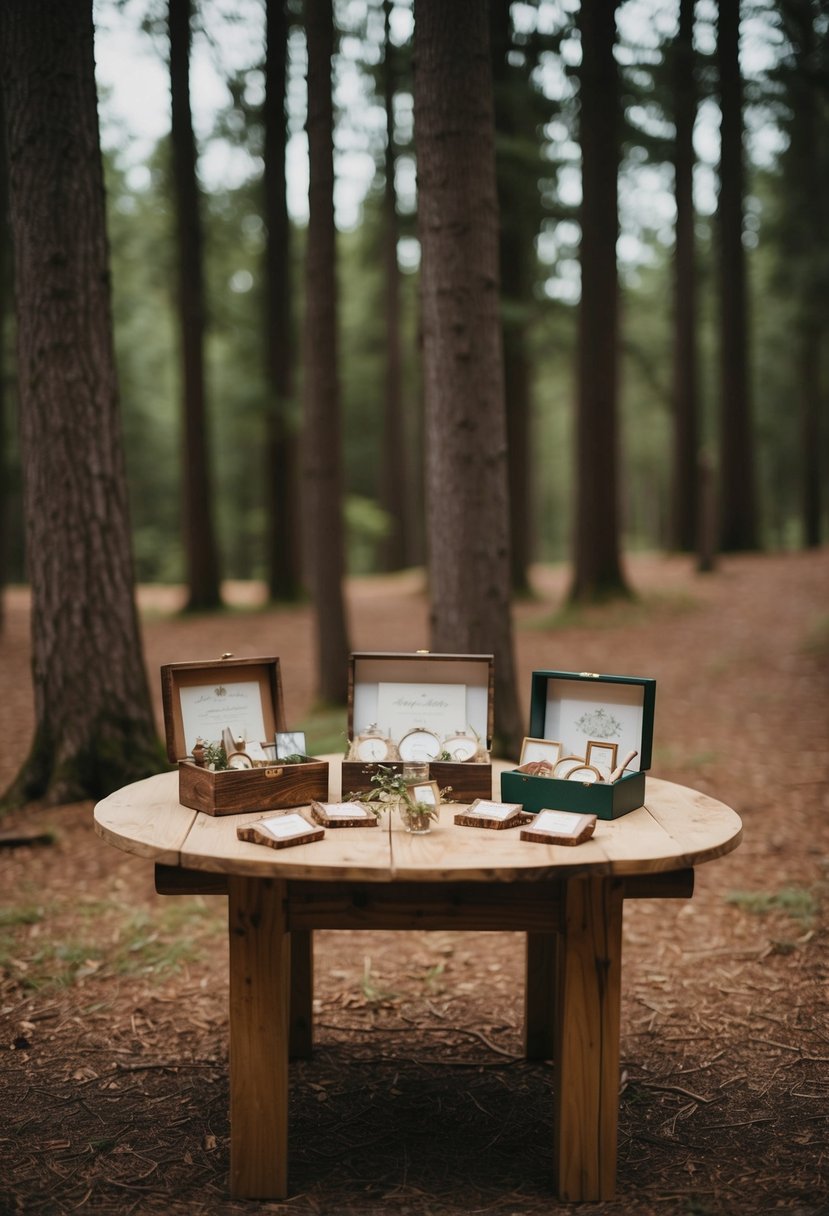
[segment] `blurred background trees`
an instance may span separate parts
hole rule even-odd
[[[729,0],[624,0],[615,7],[619,97],[592,97],[619,134],[617,271],[619,287],[616,489],[599,476],[618,508],[618,550],[698,548],[698,468],[704,453],[717,465],[725,547],[816,545],[826,539],[829,228],[829,20],[819,0]],[[194,112],[203,235],[205,437],[209,452],[217,578],[265,579],[273,599],[294,599],[309,583],[294,549],[302,525],[295,448],[306,369],[295,347],[306,308],[307,160],[304,146],[306,49],[301,0],[193,0],[190,71],[194,107],[205,72],[225,80],[224,100]],[[576,1],[490,4],[500,233],[501,312],[512,513],[513,588],[527,590],[533,561],[569,561],[590,500],[587,468],[597,474],[612,434],[580,412],[576,359],[582,250],[579,124],[589,112]],[[356,575],[424,562],[423,446],[416,180],[410,55],[414,14],[409,0],[335,0],[333,74],[345,568]],[[169,137],[142,155],[105,94],[102,99],[116,337],[137,578],[194,583],[183,524],[177,319],[172,288],[183,247]],[[167,65],[165,0],[96,0],[97,58],[104,78],[115,28],[136,52]],[[5,581],[24,581],[11,309],[3,319],[5,543]],[[607,511],[602,507],[578,547],[593,553],[607,541]],[[613,357],[607,338],[586,348],[587,369],[607,373]],[[170,109],[169,94],[150,83],[135,104]],[[613,300],[601,292],[589,309],[591,323],[606,319]],[[581,443],[596,459],[576,456],[577,425],[585,428]]]

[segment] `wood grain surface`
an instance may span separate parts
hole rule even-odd
[[[464,804],[442,805],[439,821],[427,836],[408,834],[396,814],[385,813],[378,832],[327,832],[322,840],[279,852],[236,839],[236,827],[263,817],[261,811],[219,818],[192,811],[178,803],[178,774],[172,771],[132,784],[102,800],[95,808],[96,832],[117,847],[160,863],[216,873],[325,881],[533,881],[577,875],[632,875],[688,868],[723,855],[738,846],[742,830],[739,817],[728,806],[708,796],[677,784],[647,777],[646,805],[616,820],[598,822],[593,837],[575,848],[521,841],[518,829],[498,832],[454,825],[453,819]],[[331,801],[339,797],[339,757],[326,757],[331,767]],[[509,764],[494,765],[494,783]]]

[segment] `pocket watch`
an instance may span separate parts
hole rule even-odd
[[[227,757],[227,764],[229,769],[250,769],[254,767],[253,761],[247,753],[243,751],[230,752],[232,753]]]
[[[441,745],[441,752],[448,752],[452,760],[464,762],[473,760],[478,753],[478,740],[462,730],[445,738]]]
[[[397,759],[397,750],[391,740],[382,734],[375,724],[370,724],[366,730],[354,738],[350,754],[355,759],[365,762],[385,762]]]
[[[405,734],[398,743],[398,750],[400,758],[405,761],[428,761],[436,759],[442,750],[440,738],[433,732],[425,728],[414,728]]]

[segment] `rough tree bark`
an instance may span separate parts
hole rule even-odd
[[[495,179],[493,103],[486,0],[416,0],[414,38],[414,104],[419,200],[418,224],[422,250],[421,277],[425,405],[427,520],[431,606],[431,647],[436,651],[495,654],[496,735],[500,746],[516,755],[522,732],[517,704],[510,606],[509,513],[502,343],[499,311],[498,214]]]
[[[579,310],[574,572],[570,596],[573,601],[589,601],[629,594],[622,572],[619,553],[618,460],[618,280],[616,256],[618,229],[618,184],[620,103],[617,65],[614,56],[616,2],[582,5],[579,12],[582,53],[579,96],[582,169],[581,240],[581,298]]]
[[[491,0],[490,23],[494,95],[494,117],[496,132],[496,175],[499,209],[499,265],[501,286],[510,522],[511,585],[513,592],[524,596],[530,592],[529,567],[532,557],[534,536],[532,503],[533,463],[530,457],[531,431],[531,373],[528,352],[527,319],[532,290],[536,206],[531,206],[510,156],[521,125],[515,118],[514,81],[510,75],[509,54],[512,47],[511,0]],[[498,153],[498,138],[503,136],[504,150]],[[526,80],[521,79],[522,90],[528,87]],[[522,131],[526,139],[532,133]]]
[[[274,601],[296,601],[302,593],[300,522],[298,495],[298,422],[294,416],[294,322],[292,306],[291,234],[286,191],[286,156],[287,134],[286,95],[289,25],[286,0],[266,0],[266,42],[264,127],[264,202],[265,214],[266,372],[269,396],[266,420],[265,463],[264,471],[267,537],[267,570],[269,597]]]
[[[394,50],[390,32],[391,0],[384,0],[384,59],[382,67],[383,98],[386,117],[386,144],[384,158],[384,183],[382,213],[382,246],[385,336],[385,372],[382,447],[379,474],[379,499],[390,523],[390,530],[381,547],[381,569],[396,570],[405,567],[410,550],[408,514],[409,510],[410,448],[407,444],[403,408],[400,289],[400,273],[397,255],[399,231],[395,182],[394,114],[393,110],[395,89]]]
[[[758,548],[758,538],[751,397],[748,349],[748,310],[743,225],[744,163],[742,106],[742,85],[739,48],[740,0],[721,0],[718,7],[717,54],[720,87],[721,127],[720,183],[718,209],[720,300],[720,445],[719,470],[720,544],[724,552]]]
[[[32,596],[32,658],[36,724],[33,748],[4,800],[8,805],[38,799],[54,804],[95,797],[166,766],[155,734],[134,601],[126,484],[118,413],[103,186],[94,74],[92,0],[6,0],[0,8],[0,79],[3,85],[9,165],[9,198],[15,256],[19,392],[27,554]]]
[[[819,31],[821,4],[815,0],[790,0],[780,5],[779,20],[790,48],[786,64],[779,69],[784,82],[789,143],[782,160],[787,219],[784,251],[789,275],[793,273],[797,289],[793,322],[795,343],[795,373],[800,399],[800,505],[803,545],[810,548],[819,546],[822,538],[823,464],[827,449],[826,428],[829,417],[825,371],[829,328],[829,261],[825,252],[829,235],[829,124],[824,117],[825,97],[829,53]]]
[[[180,329],[183,423],[184,542],[189,592],[187,610],[200,611],[219,607],[221,598],[209,468],[209,449],[204,367],[205,305],[202,259],[202,235],[196,167],[197,157],[192,122],[189,79],[191,0],[169,0],[168,18],[170,51],[171,131],[177,243],[177,304]]]
[[[5,626],[5,590],[8,580],[8,530],[9,512],[8,507],[9,461],[7,393],[6,389],[7,381],[5,362],[6,345],[5,341],[7,309],[7,242],[8,220],[7,197],[7,160],[4,131],[5,127],[2,94],[0,90],[0,633]]]
[[[676,218],[674,264],[673,404],[674,408],[672,501],[672,545],[680,551],[695,552],[697,545],[699,458],[697,334],[696,327],[696,281],[693,185],[694,154],[693,137],[697,106],[693,38],[695,0],[680,0],[678,36],[673,48],[673,87],[675,130],[674,157]]]
[[[320,698],[330,704],[344,704],[347,696],[348,646],[343,584],[345,566],[344,553],[340,397],[338,366],[336,247],[333,194],[333,112],[331,82],[333,46],[332,0],[305,0],[308,69],[309,216],[306,261],[306,304],[304,342],[304,411],[301,460],[307,560],[315,611],[317,650],[317,687]]]

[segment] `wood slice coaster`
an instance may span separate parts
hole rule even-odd
[[[577,845],[588,839],[593,835],[597,819],[597,815],[579,814],[543,809],[534,818],[534,822],[531,827],[523,828],[520,834],[522,840],[546,844],[557,844],[570,846]]]
[[[237,839],[268,846],[277,850],[303,844],[322,839],[325,834],[323,827],[316,827],[297,812],[274,816],[237,828]]]
[[[459,826],[475,827],[496,830],[508,829],[528,822],[534,817],[523,810],[523,805],[519,803],[504,803],[481,799],[476,799],[467,810],[454,816],[454,823]]]
[[[323,803],[313,800],[310,805],[312,819],[317,823],[329,828],[347,828],[376,827],[379,822],[379,816],[375,814],[361,802],[357,801],[341,803]]]

